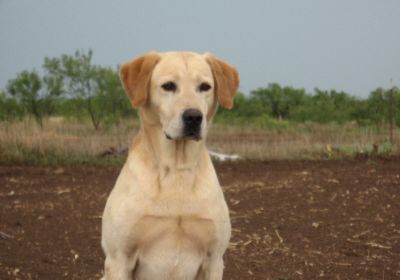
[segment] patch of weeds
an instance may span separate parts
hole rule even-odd
[[[385,156],[391,155],[393,151],[393,147],[392,143],[388,142],[383,143],[379,148],[378,151],[381,155],[387,155]]]
[[[0,163],[18,163],[38,165],[83,165],[87,164],[91,165],[114,166],[122,166],[127,157],[117,156],[98,156],[83,154],[69,154],[58,151],[42,151],[37,148],[33,148],[29,149],[25,147],[17,145],[13,147],[7,147],[0,145]]]

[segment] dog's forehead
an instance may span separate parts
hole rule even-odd
[[[161,76],[168,75],[179,76],[183,75],[188,74],[203,76],[212,76],[211,68],[206,59],[204,55],[192,52],[168,52],[159,54],[161,58],[156,66],[153,72],[153,76]]]

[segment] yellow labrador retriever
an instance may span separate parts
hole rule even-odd
[[[106,256],[104,280],[161,280],[165,279],[178,280],[222,279],[223,271],[223,255],[229,243],[231,228],[228,209],[205,144],[207,130],[219,104],[226,108],[233,107],[233,99],[239,84],[239,76],[235,68],[209,54],[201,54],[189,52],[175,52],[157,53],[153,52],[140,57],[122,66],[120,70],[121,80],[133,106],[139,108],[141,124],[140,130],[134,139],[126,162],[106,203],[102,223],[102,246]]]

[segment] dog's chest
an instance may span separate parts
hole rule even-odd
[[[222,224],[217,222],[222,216],[223,200],[218,199],[218,192],[206,185],[198,185],[202,180],[194,180],[194,175],[185,173],[173,176],[168,176],[160,180],[160,189],[156,192],[154,196],[149,197],[141,215],[133,226],[134,235],[139,238],[138,242],[144,251],[148,251],[158,247],[169,248],[173,251],[178,248],[202,254],[209,250],[220,236]],[[226,220],[228,221],[230,217],[226,216]]]
[[[207,251],[207,249],[211,247],[217,238],[217,230],[214,220],[192,216],[160,216],[146,215],[141,218],[135,226],[135,233],[139,240],[137,240],[143,252],[155,249],[153,248],[162,247],[165,251],[166,249],[177,250],[188,250],[196,252],[200,254]]]
[[[194,279],[197,272],[206,255],[208,255],[216,241],[217,237],[215,224],[212,220],[188,216],[171,217],[159,216],[145,216],[140,219],[136,225],[136,231],[139,267],[138,267],[135,279]]]

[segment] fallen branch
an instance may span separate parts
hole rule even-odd
[[[13,239],[14,237],[13,236],[0,231],[0,237],[4,239]]]
[[[275,229],[276,236],[277,236],[281,244],[282,242],[283,244],[283,240],[278,231],[278,230]]]
[[[383,249],[389,249],[393,248],[391,246],[387,246],[383,245],[373,242],[368,242],[365,244],[371,247]]]
[[[334,262],[335,265],[342,266],[352,266],[352,264],[351,263],[339,262]]]
[[[371,230],[368,230],[364,231],[360,233],[353,235],[353,238],[359,238],[364,235],[368,234],[370,231]]]

